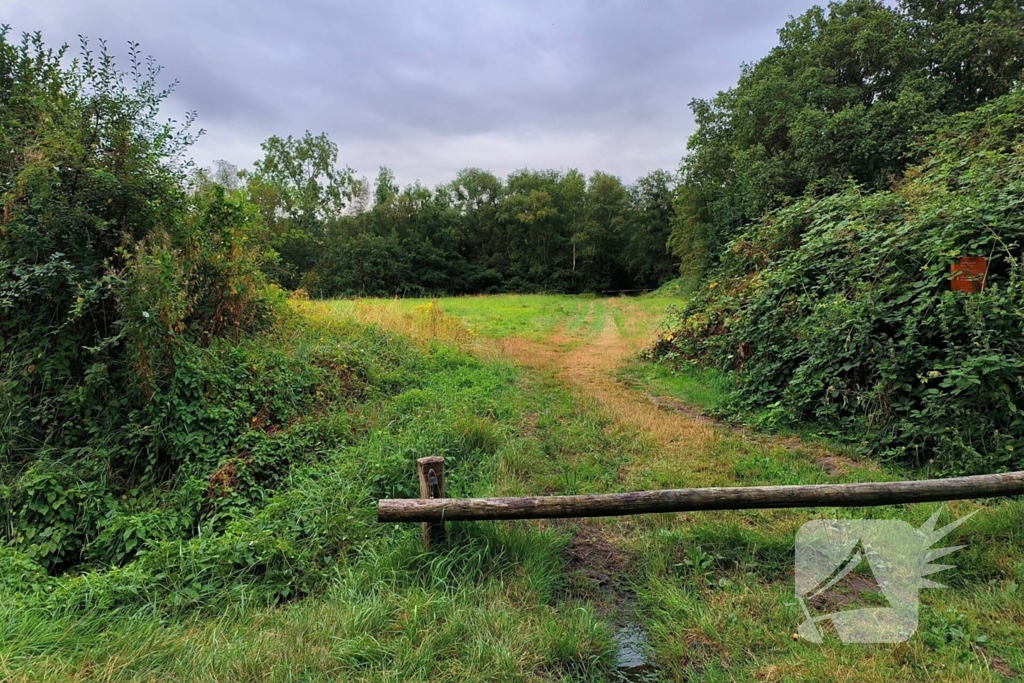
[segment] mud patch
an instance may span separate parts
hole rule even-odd
[[[992,654],[980,646],[976,646],[975,648],[979,658],[987,665],[990,670],[1010,680],[1020,680],[1012,667],[1004,660],[997,655]]]
[[[856,602],[869,600],[871,596],[880,595],[880,587],[873,578],[868,578],[854,574],[850,574],[826,592],[822,594],[809,599],[807,603],[816,610],[826,613],[830,613],[846,607]]]
[[[650,680],[657,674],[646,632],[637,617],[636,596],[623,580],[634,558],[609,539],[606,529],[596,523],[578,523],[565,553],[569,571],[573,575],[584,580],[598,591],[596,606],[602,617],[618,628],[613,636],[616,647],[616,666],[612,680],[619,681],[640,682]]]
[[[618,603],[619,583],[622,575],[627,570],[630,563],[629,555],[606,538],[603,531],[598,525],[579,525],[566,551],[566,557],[569,571],[593,582],[603,590],[611,593],[611,603]]]

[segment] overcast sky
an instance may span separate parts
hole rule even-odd
[[[402,185],[417,180],[431,185],[449,180],[460,167],[484,167],[502,176],[520,167],[608,171],[628,182],[654,168],[676,169],[694,124],[687,103],[735,84],[741,63],[762,58],[777,42],[776,29],[811,6],[811,0],[551,0],[545,1],[281,0],[0,0],[0,23],[9,23],[15,32],[42,30],[47,43],[77,42],[77,35],[105,39],[119,56],[132,39],[164,65],[166,76],[181,81],[168,109],[177,116],[194,109],[207,133],[192,151],[200,165],[224,158],[244,168],[261,156],[259,143],[268,136],[326,132],[340,147],[339,162],[372,179],[379,165],[390,165]]]

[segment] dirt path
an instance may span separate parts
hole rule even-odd
[[[624,318],[630,313],[614,300],[609,300],[598,333],[587,337],[590,325],[580,325],[576,334],[570,334],[564,324],[540,342],[517,338],[505,339],[502,345],[504,354],[515,362],[552,375],[563,384],[576,391],[582,399],[596,402],[616,423],[632,427],[657,444],[645,459],[620,473],[622,481],[639,480],[641,468],[647,480],[661,472],[675,480],[682,474],[689,485],[718,485],[734,482],[730,468],[722,459],[718,445],[723,438],[739,438],[761,447],[808,450],[823,468],[841,470],[845,460],[820,447],[803,444],[797,439],[765,436],[728,426],[702,415],[697,408],[671,398],[648,395],[630,388],[615,379],[617,372],[654,334],[654,323],[648,323],[650,330],[643,332],[644,324],[628,338],[616,322],[616,311]]]
[[[633,427],[656,442],[658,448],[652,458],[670,458],[672,469],[678,470],[683,464],[698,479],[706,479],[714,463],[705,457],[720,437],[719,430],[712,421],[702,417],[695,411],[689,416],[679,412],[662,409],[642,393],[629,389],[615,379],[617,371],[639,348],[639,342],[631,343],[622,333],[611,311],[606,311],[598,333],[589,337],[585,336],[590,325],[579,325],[579,334],[571,336],[563,325],[541,342],[515,338],[504,340],[504,352],[515,362],[553,375],[564,384],[577,392],[582,399],[596,401],[615,422]],[[666,463],[652,462],[649,457],[643,464],[645,471]],[[633,477],[628,469],[620,474],[620,479],[627,480]]]

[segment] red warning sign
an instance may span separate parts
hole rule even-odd
[[[987,259],[983,257],[961,257],[958,263],[951,264],[951,271],[953,275],[951,283],[951,290],[956,291],[975,293],[984,290],[987,268]]]

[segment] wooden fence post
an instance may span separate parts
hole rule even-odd
[[[438,455],[417,459],[417,465],[421,499],[445,498],[444,468],[444,458]],[[422,523],[423,543],[426,550],[443,545],[445,541],[445,521],[438,521],[426,522]]]

